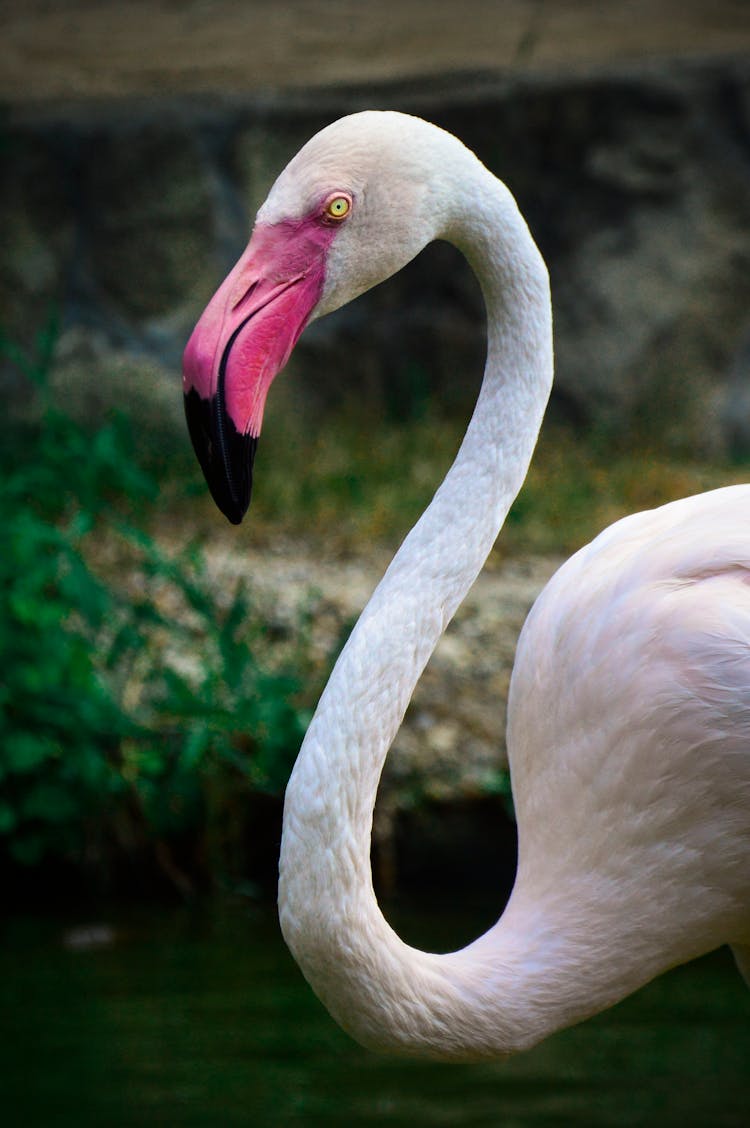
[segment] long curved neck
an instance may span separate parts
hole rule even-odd
[[[444,234],[464,252],[480,280],[488,313],[488,354],[481,392],[460,451],[427,510],[405,540],[364,611],[338,661],[307,734],[286,793],[278,904],[284,937],[312,987],[337,1020],[359,1040],[371,1046],[446,1057],[504,1053],[534,1039],[537,1033],[523,1029],[522,1006],[512,1004],[511,984],[502,982],[503,952],[494,947],[492,970],[480,972],[470,949],[442,957],[405,946],[381,915],[371,883],[370,844],[373,811],[382,767],[420,675],[439,638],[484,563],[527,472],[552,382],[552,337],[548,278],[545,265],[508,190],[476,161],[471,215],[452,223]],[[513,940],[507,946],[508,969],[517,962]]]

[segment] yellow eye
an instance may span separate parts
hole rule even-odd
[[[340,220],[346,217],[350,210],[351,206],[350,200],[344,196],[334,196],[327,204],[325,210],[327,216],[332,219],[336,220]]]

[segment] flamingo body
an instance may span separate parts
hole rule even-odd
[[[284,937],[308,980],[337,1020],[367,1046],[450,1060],[496,1057],[515,1052],[617,1001],[665,969],[729,942],[747,976],[750,958],[750,486],[730,487],[626,518],[609,528],[559,570],[533,607],[520,639],[509,699],[508,748],[519,835],[519,866],[511,899],[495,925],[465,949],[440,956],[406,946],[383,918],[374,894],[369,863],[372,816],[382,766],[422,670],[445,627],[481,568],[527,472],[552,382],[552,333],[548,272],[509,191],[457,139],[424,121],[395,113],[366,112],[340,120],[314,137],[283,171],[260,211],[247,250],[208,307],[185,350],[185,392],[191,435],[215,498],[231,521],[240,521],[249,500],[250,468],[268,387],[307,322],[343,304],[404,266],[430,239],[447,238],[462,250],[478,275],[488,313],[488,359],[478,402],[456,459],[427,509],[400,548],[346,644],[315,712],[286,791],[278,905]]]
[[[562,566],[536,601],[520,637],[509,698],[508,743],[519,832],[519,863],[516,887],[530,903],[560,906],[558,941],[567,929],[578,959],[586,949],[587,976],[609,978],[613,966],[618,967],[617,994],[626,993],[669,966],[686,961],[728,940],[740,945],[750,941],[750,587],[750,486],[735,486],[685,499],[618,521]]]

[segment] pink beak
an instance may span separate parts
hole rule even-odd
[[[257,224],[245,252],[207,306],[190,337],[183,356],[183,382],[187,422],[193,445],[215,502],[231,523],[240,524],[249,504],[252,485],[252,469],[268,388],[285,363],[319,300],[324,285],[326,254],[336,228],[312,218],[269,225]]]

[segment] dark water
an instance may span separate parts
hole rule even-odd
[[[107,918],[114,935],[92,932],[88,940],[106,942],[92,947],[70,929],[84,922],[15,919],[0,929],[0,1123],[8,1128],[75,1126],[214,1128],[222,1126],[456,1126],[657,1125],[663,1128],[750,1126],[750,998],[726,950],[671,973],[612,1010],[502,1065],[450,1066],[390,1060],[361,1051],[338,1030],[310,992],[282,945],[272,910],[243,907],[219,914],[131,913],[121,919]],[[468,939],[475,921],[425,914],[402,921],[408,938],[438,946]]]

